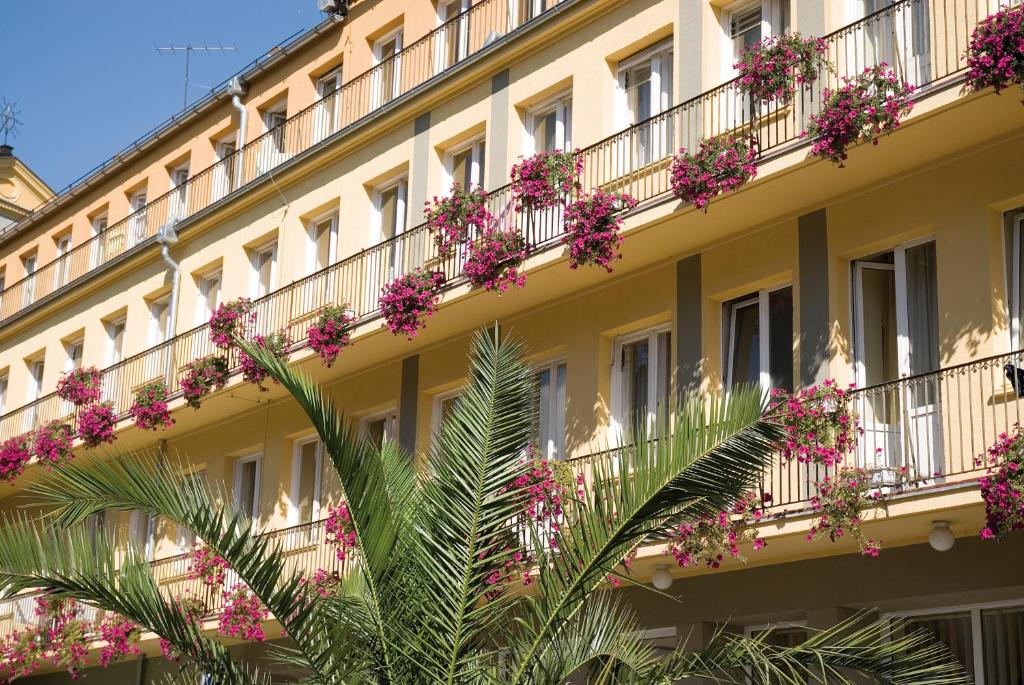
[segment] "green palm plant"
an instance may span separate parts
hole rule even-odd
[[[532,466],[521,456],[531,434],[535,387],[518,341],[495,339],[482,331],[473,342],[466,389],[429,450],[422,469],[395,445],[374,446],[351,432],[329,398],[310,379],[258,348],[239,342],[302,406],[319,434],[342,487],[357,540],[358,555],[337,596],[319,597],[304,584],[299,573],[286,573],[283,553],[264,536],[253,535],[247,516],[166,461],[150,455],[121,455],[87,466],[73,464],[51,474],[32,490],[50,512],[45,518],[10,517],[0,529],[0,585],[7,594],[35,588],[119,613],[171,642],[191,666],[221,683],[269,682],[266,676],[232,659],[226,647],[185,618],[175,600],[164,597],[140,553],[132,548],[116,556],[111,540],[90,538],[83,524],[89,515],[104,510],[140,511],[189,528],[227,562],[280,623],[288,640],[273,653],[310,683],[554,685],[583,672],[592,683],[671,683],[694,675],[722,682],[852,682],[850,674],[864,674],[886,683],[967,683],[947,651],[917,632],[900,637],[860,617],[813,636],[800,647],[775,647],[762,636],[749,638],[721,633],[701,651],[660,656],[641,639],[642,624],[617,592],[607,590],[608,574],[627,573],[620,563],[633,549],[662,540],[682,517],[711,514],[729,507],[770,462],[779,428],[766,418],[763,397],[752,391],[734,393],[726,400],[682,401],[668,436],[600,455],[589,462],[590,478],[570,504],[571,524],[548,534],[520,525],[526,494],[512,484]],[[531,587],[494,588],[493,571],[526,547],[534,556]]]

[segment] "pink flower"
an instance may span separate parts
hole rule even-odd
[[[692,154],[682,147],[672,160],[670,183],[677,198],[705,210],[711,199],[721,193],[732,191],[756,177],[757,168],[754,162],[757,156],[757,144],[754,138],[726,136],[718,138],[705,139],[700,142],[700,150]]]
[[[78,433],[84,444],[88,447],[93,448],[103,444],[111,443],[115,440],[114,431],[117,421],[116,413],[111,402],[104,402],[90,405],[81,411],[78,418]]]
[[[418,269],[410,273],[399,276],[382,288],[379,304],[385,326],[395,335],[405,334],[410,340],[426,325],[423,318],[433,316],[440,298],[440,291],[445,282],[445,275],[441,272],[430,272]]]
[[[87,405],[99,400],[102,393],[102,372],[95,367],[85,367],[62,374],[57,384],[56,392],[59,397],[77,406]]]
[[[229,363],[226,357],[221,355],[210,355],[188,365],[186,372],[180,383],[186,403],[194,409],[198,409],[201,404],[201,399],[214,390],[222,389],[227,383],[229,376]]]
[[[134,402],[129,411],[129,415],[134,419],[136,427],[143,430],[151,430],[166,429],[172,426],[174,421],[171,417],[167,401],[168,391],[166,385],[163,381],[155,381],[142,387],[136,395]]]
[[[320,356],[322,362],[328,367],[332,366],[341,350],[351,344],[351,334],[355,324],[355,316],[345,305],[341,306],[330,305],[323,308],[317,321],[309,328],[307,333],[309,347]]]

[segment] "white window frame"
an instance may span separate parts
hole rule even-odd
[[[333,209],[307,222],[307,247],[306,270],[307,275],[311,274],[320,269],[335,263],[337,259],[339,224],[339,210]],[[317,247],[316,240],[317,228],[327,221],[332,222],[329,229],[328,264],[321,266],[317,265]]]
[[[274,238],[250,250],[250,262],[251,272],[249,288],[252,299],[257,299],[272,292],[275,288],[277,283],[278,253],[278,240]],[[259,265],[259,258],[270,252],[270,277],[265,291],[261,292]]]
[[[1008,300],[1010,307],[1010,326],[1011,350],[1018,350],[1024,347],[1024,321],[1021,320],[1024,316],[1024,303],[1019,302],[1022,279],[1021,269],[1022,243],[1022,232],[1024,232],[1024,211],[1013,220],[1011,240],[1010,282],[1010,291]]]
[[[289,525],[299,525],[299,508],[301,467],[302,451],[304,447],[310,444],[316,444],[315,457],[314,489],[310,521],[311,523],[317,521],[323,508],[323,490],[324,446],[318,435],[315,434],[296,440],[293,446],[292,469],[290,493],[290,504],[288,514]]]
[[[466,151],[470,151],[470,176],[476,180],[470,183],[471,186],[484,188],[485,176],[485,170],[486,142],[484,133],[446,150],[445,156],[445,189],[451,188],[456,181],[462,185],[461,179],[455,180],[454,175],[454,162],[456,156]]]
[[[431,434],[436,439],[440,434],[442,405],[447,401],[461,396],[465,391],[465,386],[460,386],[456,388],[436,394],[433,398],[432,403],[431,426]]]
[[[611,381],[610,388],[612,412],[609,429],[609,446],[614,447],[624,446],[626,436],[624,432],[626,413],[624,389],[622,383],[622,372],[621,363],[624,346],[646,339],[648,343],[649,366],[648,379],[648,406],[647,427],[649,431],[655,428],[656,413],[651,413],[650,408],[657,409],[658,399],[657,380],[660,374],[657,346],[659,336],[666,333],[672,334],[672,323],[666,323],[616,337],[612,344],[611,373]],[[671,343],[668,350],[670,368],[672,363]],[[670,398],[672,391],[671,385],[667,390]]]
[[[736,329],[737,309],[755,304],[758,308],[758,324],[760,333],[759,348],[759,384],[763,392],[769,392],[772,386],[770,370],[770,330],[771,324],[769,303],[770,293],[792,287],[792,283],[785,283],[769,288],[762,288],[745,297],[724,303],[728,309],[729,317],[727,332],[728,340],[725,363],[725,378],[727,391],[733,387],[733,376],[735,371],[733,367],[736,337]]]
[[[65,342],[64,346],[66,354],[65,367],[65,371],[69,372],[81,367],[84,361],[84,335],[80,335]],[[76,366],[73,352],[76,348],[80,348],[80,354],[78,366]]]
[[[385,241],[382,210],[382,195],[393,188],[397,188],[395,217],[396,221],[394,233],[394,240],[390,249],[384,250],[387,254],[387,273],[383,276],[389,279],[395,277],[400,272],[403,261],[404,241],[397,240],[398,236],[403,235],[408,228],[408,174],[403,174],[388,180],[373,189],[373,202],[374,210],[373,223],[374,237],[370,244],[381,244]],[[372,278],[380,278],[374,273]]]
[[[188,214],[188,199],[190,183],[190,162],[186,161],[169,170],[170,188],[172,192],[168,219],[184,219]]]
[[[105,327],[107,336],[106,355],[106,365],[109,366],[122,361],[125,357],[124,345],[127,337],[127,315],[121,315],[105,321]],[[121,350],[117,349],[116,331],[118,326],[123,326],[123,330],[121,336]]]
[[[134,191],[129,194],[129,213],[131,217],[129,222],[128,239],[128,246],[131,247],[145,239],[145,234],[147,226],[147,216],[148,212],[145,211],[148,206],[148,195],[147,188],[143,187]]]
[[[439,73],[465,59],[468,55],[468,39],[469,17],[463,14],[469,10],[472,0],[442,0],[437,3],[437,28],[445,27],[435,39],[435,73]],[[453,62],[449,64],[449,31],[456,31],[456,54]],[[455,17],[449,19],[445,18],[448,8],[454,5],[459,6]],[[454,22],[452,26],[444,26],[450,21]]]
[[[401,25],[374,41],[372,49],[373,59],[373,66],[377,67],[383,63],[382,50],[385,44],[393,40],[395,41],[395,53],[391,67],[392,85],[392,93],[385,99],[382,89],[382,70],[375,69],[372,79],[373,107],[379,107],[401,95],[401,54],[403,49],[404,33],[404,25]]]
[[[523,23],[530,21],[540,15],[544,10],[544,4],[545,0],[509,0],[510,22],[511,28],[516,28],[521,25],[520,20],[520,8],[529,8],[529,15]]]
[[[236,132],[221,137],[214,142],[215,169],[214,173],[212,195],[214,201],[221,199],[232,192],[235,181],[233,168],[238,161],[234,155],[238,148],[238,140]]]
[[[5,370],[5,372],[0,375],[0,416],[6,413],[7,396],[9,388],[9,372]]]
[[[556,128],[555,133],[555,148],[563,151],[572,150],[572,91],[569,89],[530,107],[527,112],[523,152],[526,157],[542,151],[535,138],[534,133],[538,119],[545,116],[554,111]]]
[[[725,6],[720,14],[722,37],[722,51],[721,56],[722,64],[721,75],[724,80],[730,80],[736,76],[736,71],[733,66],[740,56],[735,52],[733,41],[732,23],[735,15],[748,11],[756,7],[760,7],[761,17],[760,35],[762,39],[768,36],[780,34],[787,30],[783,9],[783,2],[788,4],[789,0],[739,0]]]
[[[43,383],[45,378],[45,358],[41,357],[36,358],[29,360],[28,364],[29,376],[29,382],[27,388],[26,398],[28,403],[35,402],[42,394]]]
[[[568,365],[565,356],[560,356],[532,366],[533,373],[538,376],[545,371],[550,372],[551,384],[551,392],[549,398],[549,405],[546,409],[550,418],[556,416],[559,410],[557,403],[557,374],[560,367],[565,368],[566,388],[565,406],[561,408],[563,419],[561,428],[562,436],[562,454],[553,454],[554,445],[537,445],[542,456],[551,459],[563,460],[567,459],[566,450],[566,413],[568,401]],[[542,406],[541,411],[546,411]]]
[[[369,425],[376,422],[381,421],[385,421],[384,441],[397,439],[398,421],[398,411],[396,407],[389,407],[389,408],[367,415],[359,420],[358,430],[360,435],[364,437],[368,436]]]
[[[90,223],[91,227],[91,234],[92,246],[90,249],[90,268],[94,268],[104,261],[105,253],[104,241],[101,237],[108,227],[109,221],[109,217],[108,212],[104,211],[92,218]]]
[[[262,474],[262,453],[255,453],[235,458],[233,462],[232,485],[232,496],[235,503],[239,503],[239,495],[242,482],[242,471],[239,467],[245,464],[252,463],[256,463],[254,488],[252,506],[252,519],[254,526],[260,520],[260,498]]]
[[[314,139],[320,141],[337,131],[339,126],[343,66],[338,66],[316,79],[316,89],[318,101],[314,118]],[[333,84],[333,90],[328,89]]]
[[[55,238],[55,246],[56,254],[55,259],[53,291],[67,284],[70,273],[70,253],[72,249],[72,232],[69,230]]]
[[[23,269],[25,273],[25,284],[23,290],[23,306],[28,306],[33,302],[35,295],[35,275],[38,269],[38,253],[34,252],[21,258]]]
[[[675,71],[672,38],[668,38],[638,52],[619,62],[617,66],[617,107],[619,128],[625,128],[634,124],[630,110],[626,85],[626,75],[629,70],[650,60],[651,66],[651,118],[671,108],[674,89],[672,78]],[[657,99],[653,96],[657,92]]]
[[[158,308],[162,305],[169,308],[170,304],[170,293],[152,299],[149,303],[147,308],[150,316],[148,330],[149,347],[157,346],[170,338],[170,332],[166,326],[162,331],[159,322]],[[171,324],[168,318],[168,326]]]
[[[200,325],[208,321],[214,310],[222,303],[223,287],[223,271],[221,266],[203,273],[198,277],[197,290],[196,321],[196,325]],[[212,311],[207,305],[207,293],[208,283],[216,276],[218,284],[216,301],[212,304]]]
[[[141,551],[146,561],[152,561],[155,554],[156,540],[155,538],[157,517],[149,515],[139,511],[133,511],[130,518],[130,525],[132,537],[135,542],[142,542],[142,547]]]
[[[986,610],[1024,607],[1024,598],[1018,599],[988,602],[899,611],[885,612],[880,615],[881,620],[924,618],[931,616],[939,616],[945,614],[970,612],[971,618],[972,642],[976,685],[985,685],[983,632],[981,618],[981,613]]]

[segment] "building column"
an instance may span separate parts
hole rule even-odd
[[[790,31],[799,31],[804,37],[822,37],[828,32],[827,9],[825,0],[800,0],[791,5],[795,14],[790,21]]]
[[[487,126],[486,156],[487,160],[486,186],[492,188],[504,185],[508,179],[509,169],[508,151],[509,141],[509,70],[507,69],[492,77],[491,86],[491,102],[490,115]]]
[[[404,358],[402,364],[398,425],[398,442],[400,446],[411,454],[415,452],[416,446],[417,420],[419,385],[419,354]]]
[[[676,380],[678,391],[698,390],[701,384],[703,367],[702,334],[702,280],[701,255],[697,254],[678,261],[676,272],[676,332],[675,336]]]
[[[824,208],[799,217],[798,222],[799,347],[800,358],[798,383],[802,387],[808,387],[821,382],[829,377],[829,339],[830,335],[829,302],[829,264],[826,210]]]
[[[423,212],[424,206],[428,199],[430,160],[431,151],[429,134],[431,122],[431,116],[429,112],[418,116],[414,123],[414,134],[409,186],[410,226],[417,226],[424,221]]]
[[[693,2],[689,0],[677,0],[677,20],[673,46],[675,79],[673,101],[670,106],[690,99],[700,94],[704,89],[702,81],[704,65],[703,61],[704,55],[702,51],[705,3]]]

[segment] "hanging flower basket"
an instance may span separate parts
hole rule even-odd
[[[811,155],[828,159],[842,167],[849,147],[861,141],[869,141],[876,146],[880,136],[896,130],[901,124],[901,120],[911,112],[913,105],[910,98],[915,89],[912,85],[900,81],[892,70],[883,64],[865,69],[856,79],[844,78],[845,85],[836,91],[824,90],[824,103],[820,112],[811,116],[806,133],[813,141]]]
[[[194,409],[198,409],[201,405],[201,399],[215,390],[220,390],[225,386],[229,378],[229,363],[226,357],[219,355],[210,355],[188,365],[186,372],[180,382],[180,386],[187,404]]]
[[[27,434],[6,439],[0,446],[0,480],[12,483],[21,475],[32,456],[32,452],[29,445],[29,440]]]
[[[965,88],[974,93],[990,86],[998,93],[1003,89],[1015,84],[1024,90],[1024,8],[1017,6],[1004,8],[979,23],[973,32],[966,54],[968,72],[965,78]]]
[[[254,335],[252,341],[253,345],[268,351],[279,360],[286,362],[292,343],[285,333],[280,331],[266,335]],[[267,370],[254,359],[244,352],[239,352],[239,362],[244,380],[257,386],[261,392],[269,389],[262,383],[268,376]]]
[[[493,217],[487,207],[487,193],[478,187],[464,189],[457,183],[452,186],[450,195],[441,199],[435,196],[432,202],[426,203],[424,212],[426,224],[432,236],[440,257],[448,257],[456,247],[463,244],[473,236],[482,234],[489,230]]]
[[[750,542],[757,551],[766,545],[754,527],[764,516],[763,506],[771,500],[770,496],[759,496],[751,491],[735,503],[731,510],[718,512],[715,516],[694,518],[684,521],[675,527],[669,540],[668,551],[681,567],[704,565],[709,568],[718,568],[727,557],[744,561],[739,544]]]
[[[804,38],[799,32],[781,36],[775,35],[764,38],[756,45],[744,51],[734,66],[738,73],[738,89],[753,100],[767,103],[776,102],[783,106],[791,104],[798,85],[807,87],[817,79],[821,71],[832,67],[827,58],[827,42],[820,38]]]
[[[757,169],[755,162],[757,155],[757,141],[750,137],[726,136],[702,140],[697,153],[690,153],[683,147],[673,158],[670,173],[670,182],[676,197],[705,211],[710,200],[721,193],[732,191],[756,177]]]
[[[73,425],[57,420],[45,424],[36,431],[33,443],[33,452],[40,462],[52,467],[60,466],[70,461],[73,456],[72,447],[75,436],[75,431]]]
[[[139,645],[141,630],[139,626],[125,618],[115,614],[107,615],[99,627],[99,636],[106,644],[100,649],[99,660],[101,665],[106,668],[123,656],[130,655],[136,655],[140,653]]]
[[[783,460],[829,467],[841,464],[846,456],[853,453],[862,430],[859,417],[849,410],[849,390],[843,390],[833,379],[826,379],[822,384],[809,387],[792,395],[777,389],[772,391],[773,417],[783,426],[786,438],[776,447]]]
[[[582,197],[566,207],[564,215],[565,234],[561,242],[568,247],[570,269],[576,269],[584,265],[594,265],[604,268],[608,273],[612,272],[611,261],[622,257],[619,251],[623,239],[620,233],[622,222],[621,213],[636,206],[638,202],[629,195],[605,192],[599,189],[593,193]]]
[[[268,612],[254,593],[242,584],[237,584],[230,590],[223,593],[223,606],[220,617],[218,631],[221,635],[254,641],[263,641],[265,637],[261,624],[268,618]]]
[[[356,532],[352,523],[351,515],[346,502],[342,501],[337,508],[328,507],[329,514],[325,522],[325,544],[334,547],[336,558],[340,561],[344,561],[356,546],[357,542]]]
[[[324,364],[328,368],[332,366],[341,350],[351,344],[351,334],[355,327],[355,315],[347,305],[339,306],[330,305],[321,309],[319,317],[315,323],[308,328],[308,347],[318,354]]]
[[[491,231],[469,245],[463,271],[473,287],[481,287],[488,291],[504,292],[511,286],[524,287],[526,275],[520,270],[527,256],[527,244],[521,233],[514,231]]]
[[[117,418],[112,402],[104,402],[90,405],[80,412],[78,419],[78,433],[84,444],[91,449],[100,445],[111,443],[115,440],[114,431],[117,422]]]
[[[540,152],[528,158],[523,158],[511,168],[511,188],[517,212],[544,209],[565,202],[570,195],[581,191],[581,179],[583,168],[582,156],[578,150],[572,152]]]
[[[1003,433],[985,455],[978,458],[975,462],[977,466],[987,466],[988,470],[984,476],[979,479],[980,493],[985,504],[986,521],[981,533],[982,539],[1001,539],[1013,531],[1024,529],[1024,440],[1021,436],[1020,426],[1016,424],[1010,434]]]
[[[189,554],[189,566],[186,577],[191,580],[199,580],[208,587],[221,588],[225,581],[228,564],[224,558],[219,555],[207,545],[195,544]]]
[[[240,298],[230,302],[221,304],[211,316],[209,322],[209,332],[211,342],[220,349],[227,350],[234,347],[234,338],[244,338],[248,327],[255,322],[256,316],[253,302],[248,298]]]
[[[56,392],[59,397],[77,406],[87,405],[99,400],[102,392],[102,372],[94,366],[78,369],[62,374],[57,383]]]
[[[880,556],[881,542],[867,538],[861,530],[863,511],[871,506],[872,502],[881,499],[881,493],[872,485],[873,479],[868,471],[858,468],[842,468],[835,477],[825,476],[817,485],[818,494],[811,498],[811,504],[818,518],[807,535],[808,541],[827,536],[833,542],[848,534],[855,538],[863,555],[874,557]]]
[[[436,310],[440,297],[440,290],[446,280],[443,272],[430,272],[418,269],[412,272],[400,276],[383,286],[379,302],[384,324],[394,335],[406,335],[410,340],[426,325],[424,318],[432,316]]]
[[[130,409],[129,414],[135,422],[136,427],[143,430],[154,430],[170,428],[174,422],[170,415],[167,399],[168,393],[166,384],[162,381],[153,381],[140,388]]]

